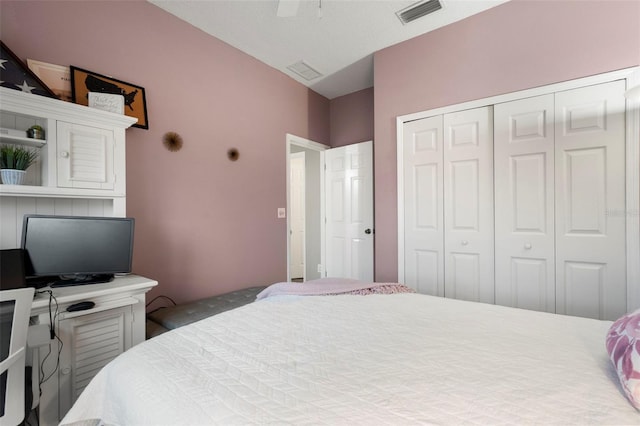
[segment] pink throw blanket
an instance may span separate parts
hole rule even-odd
[[[304,296],[317,295],[329,295],[348,294],[357,295],[380,294],[413,293],[413,290],[401,284],[395,283],[378,283],[364,282],[352,279],[334,278],[323,278],[302,283],[284,282],[274,284],[268,287],[258,294],[256,298],[258,300],[274,296],[289,295],[300,295]]]

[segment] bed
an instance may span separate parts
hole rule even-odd
[[[640,413],[628,402],[604,342],[613,323],[436,297],[395,290],[383,295],[358,284],[357,289],[347,292],[325,291],[326,296],[313,289],[306,296],[269,287],[258,301],[162,334],[133,348],[103,368],[84,391],[61,423],[68,425],[170,425],[311,424],[348,425],[461,424],[640,424]]]

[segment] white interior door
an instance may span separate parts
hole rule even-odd
[[[492,107],[483,107],[447,114],[443,116],[444,136],[443,142],[444,198],[444,215],[445,297],[490,303],[494,303],[494,223],[493,208],[494,204],[493,189],[493,122]]]
[[[373,152],[372,141],[325,150],[325,162],[326,226],[325,230],[326,240],[325,272],[327,277],[342,277],[359,279],[365,281],[373,281]]]
[[[540,311],[555,312],[555,243],[554,220],[554,94],[550,94],[498,104],[494,106],[495,218],[495,289],[497,304]]]
[[[617,318],[626,312],[626,265],[625,238],[626,220],[625,187],[625,81],[613,82],[556,93],[555,117],[556,233],[556,308],[558,313],[611,320]]]
[[[404,284],[423,294],[444,296],[444,268],[443,255],[444,239],[443,216],[443,157],[442,148],[443,122],[442,115],[404,123],[403,141],[404,217],[405,232],[404,247]]]
[[[305,152],[291,153],[290,164],[290,191],[291,203],[289,212],[290,216],[290,273],[292,279],[305,278],[305,191]]]

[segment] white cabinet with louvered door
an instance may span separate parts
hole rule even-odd
[[[106,189],[113,190],[115,186],[114,158],[116,146],[113,130],[63,122],[57,122],[57,157],[58,187],[97,189]]]
[[[110,283],[55,288],[52,290],[57,304],[57,311],[52,329],[57,337],[41,344],[34,353],[33,365],[38,365],[40,379],[43,380],[34,396],[39,413],[39,424],[44,426],[57,425],[74,403],[92,378],[99,372],[102,367],[122,353],[145,340],[145,293],[157,285],[157,281],[132,274],[115,278]],[[49,312],[50,298],[46,292],[37,292],[34,298],[31,311],[32,318],[36,323],[50,325],[52,320]],[[94,302],[94,306],[87,310],[71,311],[66,310],[72,305],[88,301]]]
[[[134,118],[80,105],[0,87],[0,142],[30,146],[38,150],[38,161],[29,168],[25,185],[0,184],[0,249],[20,247],[20,233],[24,214],[43,214],[105,216],[126,216],[126,129],[136,122]],[[25,132],[31,125],[40,125],[44,130],[46,140],[25,138]]]
[[[132,309],[130,305],[92,314],[74,316],[58,321],[59,336],[63,344],[60,355],[59,388],[58,402],[61,415],[68,411],[90,381],[105,365],[132,346]]]
[[[495,182],[495,270],[496,304],[540,311],[555,312],[555,253],[554,208],[554,95],[550,94],[498,104],[494,106],[495,128],[494,142]]]

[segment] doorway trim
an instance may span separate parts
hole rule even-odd
[[[324,164],[324,151],[330,148],[329,146],[304,138],[291,134],[287,133],[285,138],[286,176],[286,259],[287,281],[291,280],[290,260],[291,256],[290,230],[291,226],[289,213],[291,208],[290,177],[290,161],[291,147],[295,146],[319,152],[322,164]],[[324,236],[325,230],[325,226],[324,221],[321,221],[321,253],[321,261],[324,266],[325,262],[325,240]],[[321,199],[321,209],[323,212],[325,207],[324,190],[324,171],[322,166],[320,171]]]
[[[291,179],[288,186],[290,191],[290,195],[293,202],[288,210],[288,216],[290,225],[289,234],[289,239],[291,246],[290,270],[291,280],[300,278],[306,282],[307,270],[307,247],[306,212],[307,208],[306,201],[306,194],[307,190],[306,179],[307,169],[306,164],[307,150],[302,150],[295,152],[290,152],[289,156],[290,162],[290,172],[288,175]],[[301,233],[303,234],[301,240],[295,235]],[[296,173],[296,168],[300,168],[300,173]]]

